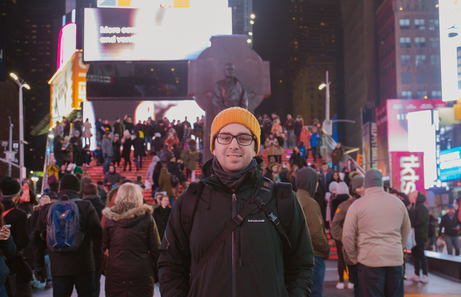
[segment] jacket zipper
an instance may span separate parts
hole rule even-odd
[[[232,296],[235,297],[237,296],[236,289],[236,256],[235,237],[235,231],[233,231],[232,234]],[[237,214],[236,204],[237,200],[235,193],[233,194],[232,195],[232,218],[234,218]]]

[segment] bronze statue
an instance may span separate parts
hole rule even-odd
[[[237,106],[243,108],[248,109],[248,99],[246,91],[244,85],[234,76],[235,66],[231,63],[227,63],[224,68],[225,79],[217,81],[215,84],[213,92],[213,103],[215,110],[216,114],[224,109]]]

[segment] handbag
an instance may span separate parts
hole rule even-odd
[[[406,250],[410,250],[416,246],[417,245],[415,235],[415,229],[413,228],[411,228],[408,238],[405,248]]]
[[[5,282],[5,286],[7,294],[10,297],[14,297],[16,293],[16,275],[12,274],[8,275]]]
[[[106,276],[108,263],[109,259],[109,249],[105,249],[107,250],[105,252],[101,254],[101,266],[100,271],[102,275]]]
[[[171,175],[171,183],[173,188],[177,186],[179,183],[179,178],[175,175]]]

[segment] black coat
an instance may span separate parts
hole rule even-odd
[[[81,220],[81,229],[86,234],[79,249],[74,252],[58,252],[48,251],[50,258],[52,276],[68,276],[92,272],[96,271],[92,249],[92,242],[100,242],[102,238],[102,230],[100,221],[96,211],[90,201],[86,200],[75,200],[79,210]],[[52,204],[48,204],[43,206],[40,212],[34,236],[34,259],[36,268],[45,267],[45,262],[44,255],[47,244],[45,240],[47,237],[46,233],[47,227],[47,216],[49,208]],[[62,190],[57,197],[61,198],[63,195],[67,195],[71,200],[79,197],[77,191],[71,190]]]
[[[167,167],[169,173],[178,177],[179,181],[182,182],[187,180],[184,175],[182,171],[180,169],[180,163],[168,162]]]
[[[293,219],[291,229],[288,236],[293,247],[291,250],[262,210],[253,211],[234,232],[234,241],[230,235],[208,261],[193,282],[189,280],[189,274],[233,217],[233,205],[236,213],[240,212],[245,202],[255,194],[256,188],[253,186],[261,180],[263,171],[261,159],[256,172],[241,185],[234,193],[220,182],[216,176],[211,176],[211,159],[203,167],[203,173],[200,178],[205,184],[193,220],[190,236],[184,232],[181,222],[181,209],[185,196],[184,192],[178,199],[171,213],[162,245],[160,258],[158,263],[161,297],[182,296],[216,296],[223,297],[232,296],[232,269],[235,268],[236,296],[309,296],[313,273],[314,255],[304,214],[294,193],[289,197],[293,203]],[[275,193],[266,204],[271,209],[276,209]]]
[[[106,219],[103,235],[102,251],[109,250],[109,258],[106,275],[106,282],[105,289],[107,297],[117,297],[121,296],[128,297],[151,297],[154,293],[154,267],[158,260],[160,240],[155,222],[151,214],[153,209],[149,206],[145,205],[132,209],[123,209],[118,205],[111,208],[106,208],[103,213]]]
[[[144,156],[145,153],[144,148],[144,144],[145,142],[143,138],[137,137],[133,140],[134,154],[134,156]]]
[[[105,207],[105,205],[101,199],[98,195],[92,194],[94,195],[86,195],[81,199],[90,201],[93,206],[95,209],[99,218],[100,221],[102,217],[102,211]],[[94,242],[93,245],[93,253],[95,265],[95,270],[99,271],[101,267],[101,242]]]
[[[153,216],[157,226],[159,235],[160,235],[160,238],[163,238],[167,223],[171,212],[171,208],[170,207],[166,207],[165,209],[161,206],[155,209],[153,213]]]
[[[453,218],[451,220],[450,218],[448,214],[448,213],[443,216],[442,216],[440,225],[439,226],[439,235],[445,234],[445,235],[454,237],[459,236],[459,230],[455,230],[452,228],[456,228],[460,223],[458,220],[458,215],[455,211]],[[442,233],[442,229],[444,229],[444,233]]]
[[[131,138],[127,138],[129,139],[125,139],[124,143],[122,145],[123,149],[122,150],[122,157],[125,158],[129,159],[130,157],[131,152],[132,140]]]
[[[409,216],[412,228],[416,229],[415,230],[415,238],[427,240],[428,234],[428,229],[429,217],[428,210],[425,204],[426,198],[422,193],[418,193],[416,204],[409,209]]]

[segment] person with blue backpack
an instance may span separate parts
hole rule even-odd
[[[83,200],[79,198],[80,182],[76,176],[68,174],[62,177],[60,184],[60,192],[56,201],[43,206],[40,212],[34,235],[34,250],[35,272],[36,278],[42,282],[46,280],[45,251],[47,247],[50,258],[51,272],[53,279],[53,297],[71,297],[75,285],[78,296],[94,297],[94,280],[95,264],[92,247],[92,242],[100,244],[102,237],[102,227],[97,212],[89,200]]]

